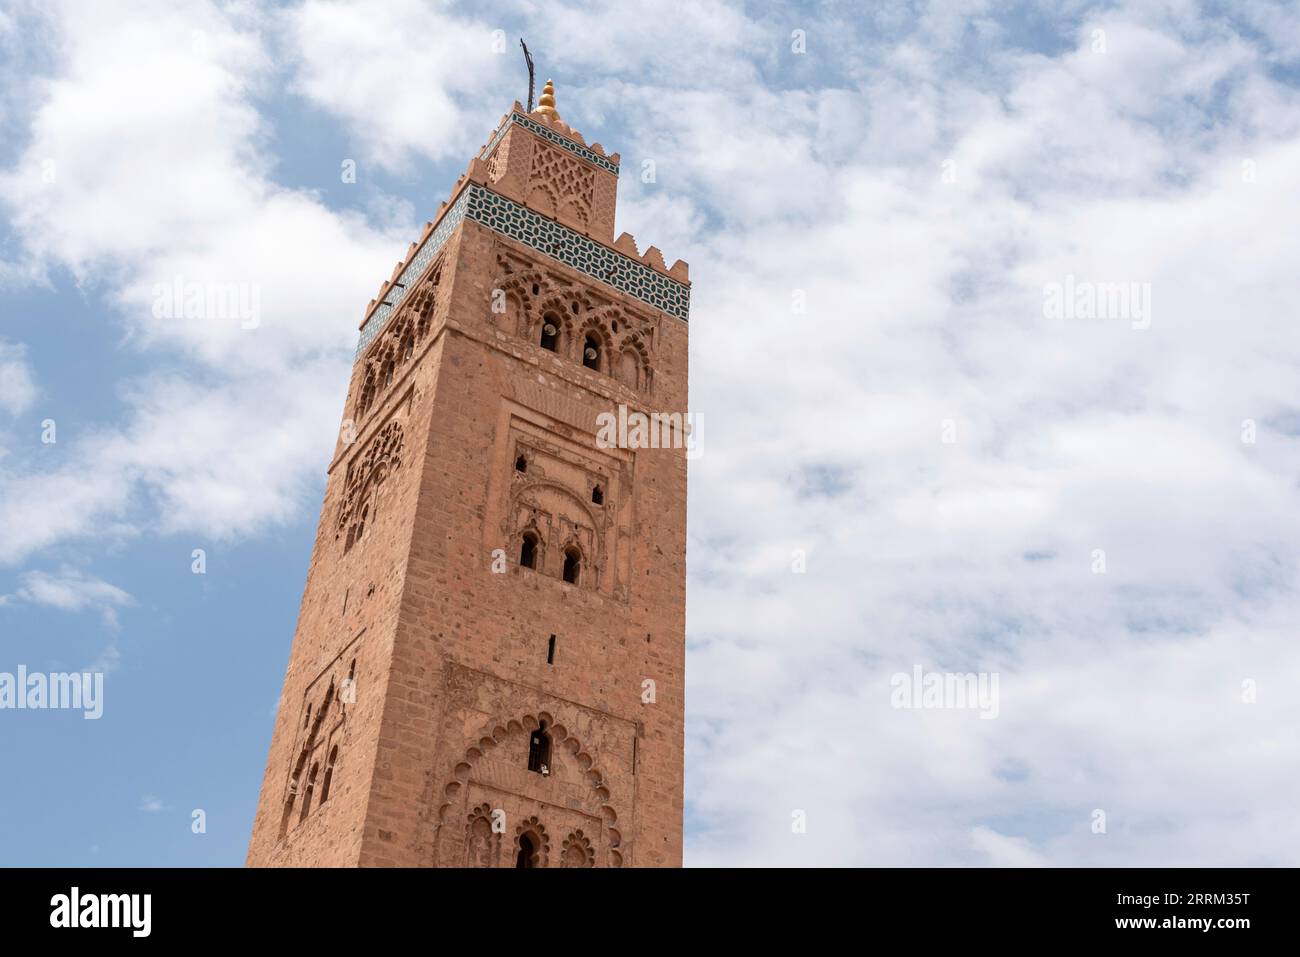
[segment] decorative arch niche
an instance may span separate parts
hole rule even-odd
[[[556,722],[548,712],[542,711],[496,724],[467,748],[452,770],[451,780],[444,786],[437,817],[443,828],[451,820],[466,788],[481,761],[513,736],[528,736],[544,722],[552,739],[552,755],[564,755],[562,760],[570,761],[589,788],[594,815],[600,819],[600,835],[588,835],[578,831],[586,841],[584,848],[590,851],[591,864],[581,866],[595,866],[603,849],[610,867],[622,867],[624,856],[617,812],[610,804],[610,794],[602,773],[583,743],[563,725]],[[544,854],[549,854],[549,840],[538,818],[534,816],[515,826],[511,854],[519,852],[519,837],[534,823],[545,840]],[[479,805],[465,821],[487,805]],[[515,866],[513,858],[499,863]],[[547,858],[542,856],[543,867]]]

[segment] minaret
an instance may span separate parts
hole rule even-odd
[[[681,863],[687,459],[684,448],[638,448],[597,438],[607,416],[683,415],[687,407],[688,267],[613,231],[620,157],[585,139],[560,118],[549,79],[532,113],[515,104],[366,309],[248,853],[249,865],[368,866],[677,866]]]

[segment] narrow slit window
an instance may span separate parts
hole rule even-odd
[[[330,752],[322,784],[320,800],[319,801],[320,805],[325,804],[329,796],[332,779],[333,770],[337,759],[338,749],[336,744]]]
[[[553,665],[554,663],[557,639],[556,635],[553,634],[549,636],[547,660],[548,665]]]

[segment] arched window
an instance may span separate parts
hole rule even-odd
[[[516,859],[516,868],[531,868],[535,866],[535,859],[537,850],[529,834],[522,834],[519,839],[519,847]]]
[[[558,351],[560,320],[552,314],[548,313],[543,318],[541,333],[539,344],[543,348],[553,352]]]
[[[307,817],[310,811],[319,765],[314,763],[311,768],[308,778],[302,803],[299,820],[301,822]]]
[[[525,532],[522,537],[519,562],[521,566],[532,569],[536,568],[538,538],[533,532]]]
[[[548,775],[550,771],[551,739],[546,730],[545,723],[542,723],[530,736],[528,763],[528,771]]]
[[[413,355],[415,343],[413,338],[408,334],[402,344],[402,357],[403,361],[409,360]]]
[[[593,335],[588,335],[584,342],[582,362],[585,367],[598,371],[600,370],[600,344],[598,339]]]
[[[600,485],[598,484],[593,487],[591,495],[591,500],[593,504],[599,505],[603,505],[603,491]]]
[[[524,455],[520,454],[515,461],[515,470],[521,473],[527,472],[527,460]]]
[[[338,753],[338,747],[336,744],[331,750],[328,758],[327,765],[322,783],[320,802],[321,806],[327,801],[330,791],[332,776]]]
[[[386,388],[392,383],[394,376],[395,364],[393,360],[389,358],[384,365],[381,378],[382,387]]]
[[[575,546],[570,546],[564,550],[563,581],[577,585],[581,568],[581,551]]]

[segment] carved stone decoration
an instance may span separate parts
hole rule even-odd
[[[598,581],[604,561],[603,532],[609,520],[603,510],[598,513],[573,489],[557,482],[543,479],[521,482],[513,489],[508,516],[512,526],[511,541],[518,541],[527,529],[538,535],[540,549],[548,542],[556,546],[548,556],[543,547],[538,556],[538,570],[556,572],[551,566],[567,547],[576,547],[580,552],[589,572],[579,581],[593,585]]]
[[[593,867],[595,863],[595,857],[590,840],[578,829],[566,837],[562,845],[561,862],[561,867]]]
[[[589,225],[594,194],[595,174],[591,167],[548,146],[539,143],[535,146],[529,180],[528,201],[530,207],[554,219],[565,220],[584,229]]]
[[[499,867],[500,845],[500,834],[493,829],[492,810],[490,805],[485,803],[478,806],[468,816],[466,839],[466,867]]]
[[[363,383],[355,405],[354,420],[359,423],[398,378],[399,369],[413,359],[417,349],[426,339],[432,325],[434,313],[439,303],[439,289],[441,263],[437,263],[423,280],[404,298],[400,307],[396,307],[395,316],[369,342],[365,352]]]
[[[557,353],[579,364],[583,363],[583,348],[588,335],[594,336],[600,345],[599,371],[637,391],[649,394],[653,379],[651,356],[655,339],[655,326],[652,320],[606,298],[594,287],[562,280],[531,264],[520,261],[498,249],[497,262],[499,271],[492,288],[502,292],[501,306],[493,310],[492,322],[503,331],[538,345],[543,324],[549,317],[558,327]]]
[[[336,539],[347,534],[346,551],[364,532],[364,523],[372,516],[370,507],[374,494],[392,471],[400,467],[404,445],[402,424],[394,420],[385,425],[369,442],[366,449],[349,466],[346,479],[344,496],[336,524]]]
[[[525,736],[544,724],[552,736],[552,753],[556,760],[570,766],[585,793],[584,812],[600,823],[601,837],[608,852],[608,866],[622,867],[621,834],[617,827],[618,815],[610,803],[611,796],[603,775],[581,741],[545,711],[518,718],[496,722],[468,747],[452,770],[451,780],[444,786],[436,820],[446,822],[457,803],[464,800],[463,791],[469,781],[486,777],[498,791],[505,785],[510,793],[520,793],[518,786],[500,777],[500,769],[489,755],[513,736]],[[544,867],[549,854],[549,838],[537,817],[533,816],[516,826],[512,850],[516,855],[520,848],[519,836],[532,830],[539,836],[541,842],[533,841],[541,862],[534,865]],[[594,866],[598,857],[596,846],[589,835],[575,831],[585,841],[582,845],[592,863],[580,866]],[[538,777],[529,772],[519,771],[529,778]],[[502,863],[513,865],[515,860]]]

